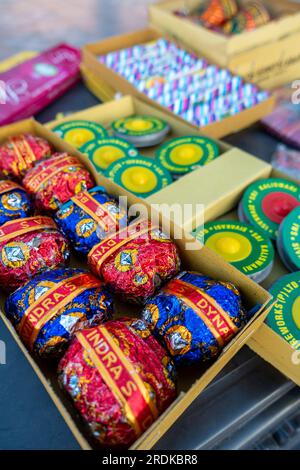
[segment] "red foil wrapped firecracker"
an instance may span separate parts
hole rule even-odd
[[[177,250],[176,245],[162,233],[158,227],[151,226],[148,220],[138,220],[126,228],[118,232],[111,237],[105,239],[93,248],[88,255],[88,262],[91,270],[107,283],[114,292],[122,296],[126,301],[143,305],[160,287],[164,283],[176,275],[179,271],[180,265],[180,261]]]
[[[0,146],[0,175],[17,179],[21,179],[26,173],[29,170],[34,166],[37,161],[44,159],[50,156],[52,152],[52,147],[45,139],[28,134],[23,134],[11,137]]]
[[[209,27],[217,27],[222,25],[226,21],[231,19],[238,11],[238,6],[236,0],[211,0],[207,8],[200,17],[201,21]]]
[[[60,363],[58,370],[60,384],[67,391],[92,434],[102,445],[109,447],[130,446],[155,420],[172,402],[176,398],[175,375],[174,364],[165,351],[150,333],[143,321],[135,319],[128,319],[108,322],[95,328],[78,332]]]
[[[85,167],[77,158],[65,153],[60,154],[56,153],[49,159],[41,162],[28,172],[23,181],[23,185],[30,194],[34,195],[36,206],[39,209],[46,211],[56,211],[63,204],[68,201],[74,196],[82,191],[92,188],[95,184],[93,178]]]
[[[37,216],[11,221],[4,224],[0,229],[0,286],[7,291],[13,291],[22,285],[34,276],[46,270],[65,266],[69,260],[70,253],[67,240],[58,230],[56,225],[52,219],[48,217]]]

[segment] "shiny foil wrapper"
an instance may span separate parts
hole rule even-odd
[[[45,139],[29,134],[22,134],[20,135],[12,136],[0,146],[0,174],[3,176],[9,177],[20,180],[39,160],[44,159],[50,156],[52,152],[52,147]]]
[[[12,220],[16,219],[25,218],[31,216],[34,212],[34,208],[30,198],[22,187],[9,180],[0,180],[0,227],[5,223]]]
[[[43,271],[56,268],[60,266],[64,266],[69,262],[70,253],[68,243],[64,235],[60,233],[52,220],[47,217],[33,217],[5,223],[0,229],[1,234],[12,224],[17,223],[20,225],[10,234],[9,238],[5,236],[0,236],[0,286],[5,290],[12,291],[21,286],[34,276],[39,274]],[[26,225],[30,223],[33,225],[28,232]]]
[[[126,211],[119,207],[118,203],[115,198],[106,193],[104,188],[100,187],[96,187],[86,192],[82,192],[79,196],[74,198],[62,206],[55,216],[55,220],[60,229],[70,241],[72,247],[79,253],[86,255],[97,244],[111,233],[115,233],[121,226],[126,225],[127,217]]]
[[[247,317],[243,308],[239,291],[232,284],[216,281],[203,275],[189,272],[183,272],[178,275],[175,280],[170,281],[156,296],[149,300],[142,313],[142,317],[155,336],[167,349],[177,365],[191,365],[210,360],[216,357],[240,329],[244,327],[247,321]]]
[[[75,195],[81,192],[92,188],[95,184],[93,178],[89,172],[77,158],[71,156],[66,153],[56,153],[50,158],[37,164],[33,169],[28,172],[23,181],[23,185],[28,192],[34,196],[36,207],[41,210],[50,212],[59,209],[61,205],[68,201]]]
[[[199,19],[209,27],[217,27],[221,25],[226,21],[232,18],[238,11],[238,6],[236,0],[211,0],[206,10],[202,14]]]
[[[116,236],[107,238],[91,250],[88,256],[88,262],[91,270],[108,284],[115,293],[123,297],[125,301],[144,305],[148,298],[152,296],[160,287],[164,283],[173,277],[179,272],[180,264],[180,260],[175,243],[166,237],[160,230],[150,226],[147,230],[148,222],[136,223],[130,225],[126,236],[120,239]],[[136,232],[137,225],[139,230]]]
[[[43,273],[28,282],[8,297],[5,304],[5,313],[15,327],[21,338],[27,347],[42,358],[56,358],[62,355],[75,332],[85,328],[93,327],[111,318],[113,310],[113,300],[106,287],[89,272],[78,269],[59,269]]]
[[[107,447],[129,447],[175,399],[176,395],[174,364],[165,351],[150,333],[143,321],[136,319],[125,319],[106,323],[97,328],[80,332],[74,339],[59,365],[58,371],[60,384],[67,391],[94,438],[101,444]]]

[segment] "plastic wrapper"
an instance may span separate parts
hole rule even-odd
[[[56,153],[50,158],[37,164],[33,169],[29,171],[23,181],[24,186],[30,194],[34,195],[35,201],[37,208],[46,211],[54,211],[60,208],[62,204],[70,200],[73,196],[94,186],[93,178],[85,167],[77,158],[73,157],[66,153]]]
[[[300,152],[293,149],[287,147],[281,144],[282,145],[278,145],[276,150],[272,157],[272,166],[281,172],[285,173],[289,177],[296,179],[300,181]],[[299,120],[299,129],[300,127],[300,118]],[[300,146],[300,139],[299,141],[299,148]]]
[[[34,213],[34,208],[29,197],[24,189],[16,183],[12,181],[8,180],[0,180],[0,227],[5,223],[9,221],[22,218],[26,218]]]
[[[142,313],[142,317],[156,337],[161,341],[175,361],[175,365],[191,365],[210,360],[216,357],[234,336],[247,323],[247,316],[243,308],[239,291],[231,284],[213,280],[203,275],[189,272],[183,272],[165,286],[156,296],[149,300]]]
[[[120,295],[127,301],[134,303],[142,304],[158,290],[162,284],[171,278],[179,272],[180,262],[176,245],[157,228],[153,226],[146,220],[138,220],[126,228],[121,230],[113,236],[102,241],[91,250],[88,256],[88,262],[91,270],[107,283],[114,292]]]
[[[0,80],[5,83],[5,105],[0,107],[0,125],[5,125],[31,116],[37,113],[60,96],[79,80],[80,76],[79,66],[81,57],[80,50],[66,44],[59,44],[31,58],[5,71],[0,74]]]
[[[21,180],[29,169],[30,170],[39,160],[44,159],[50,156],[52,152],[52,147],[45,139],[28,134],[19,134],[21,135],[12,136],[0,146],[0,175]]]
[[[287,144],[300,149],[300,122],[299,89],[290,86],[288,87],[283,87],[275,90],[274,94],[277,99],[276,105],[274,109],[270,114],[263,118],[261,122],[266,129],[277,138]]]
[[[130,446],[175,399],[176,391],[174,382],[175,372],[173,363],[164,350],[150,333],[145,324],[140,320],[130,319],[110,322],[93,329],[81,331],[76,336],[60,363],[58,371],[60,384],[67,391],[93,436],[103,445],[109,447]]]
[[[85,191],[72,198],[72,200],[63,205],[59,211],[55,214],[55,220],[59,227],[69,240],[73,248],[78,252],[82,254],[87,254],[97,244],[109,235],[118,231],[121,226],[126,225],[127,217],[126,210],[119,207],[118,203],[115,198],[106,193],[104,188],[100,187],[96,187],[88,191]]]
[[[68,263],[70,254],[67,240],[58,230],[56,225],[52,219],[48,217],[37,216],[18,220],[5,223],[0,229],[0,286],[4,289],[11,291],[15,290],[29,280],[29,279],[45,270],[53,269],[60,266],[64,266]]]
[[[40,274],[28,282],[8,297],[5,304],[5,313],[12,322],[21,338],[27,347],[42,358],[50,358],[59,357],[65,349],[74,333],[81,329],[95,326],[111,318],[113,307],[112,297],[100,280],[88,272],[78,269],[59,269]]]

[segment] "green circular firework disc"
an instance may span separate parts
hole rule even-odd
[[[260,231],[248,224],[233,220],[221,220],[207,223],[204,228],[194,232],[195,236],[208,247],[220,255],[228,262],[252,279],[261,282],[268,276],[272,269],[274,258],[274,249],[271,240]]]
[[[164,121],[151,116],[139,115],[118,119],[111,124],[112,130],[115,136],[123,138],[130,142],[134,145],[140,147],[145,147],[155,145],[163,141],[170,129],[169,125]]]
[[[277,243],[278,250],[283,262],[290,271],[296,271],[300,270],[300,206],[295,209],[285,218],[280,227],[279,232]]]
[[[172,183],[172,178],[169,172],[153,159],[142,157],[129,159],[125,158],[118,160],[105,171],[105,176],[109,178],[132,193],[145,198],[157,192]]]
[[[169,141],[162,145],[156,152],[156,156],[160,163],[173,174],[184,174],[194,170],[198,167],[203,166],[209,163],[219,156],[220,153],[217,144],[209,138],[197,136],[186,136],[184,137],[176,138]]]
[[[130,144],[125,140],[112,137],[106,137],[108,138],[99,139],[88,142],[81,147],[80,150],[82,153],[86,154],[97,170],[97,171],[102,172],[106,170],[111,164],[118,160],[122,158],[129,157],[136,157],[140,154],[135,147]]]
[[[250,185],[245,192],[242,199],[239,212],[241,219],[246,221],[255,227],[260,229],[268,236],[273,239],[277,238],[279,226],[283,220],[292,210],[300,205],[300,185],[281,178],[270,178],[260,180]]]
[[[299,350],[300,346],[300,271],[286,275],[278,281],[271,287],[270,292],[276,300],[274,307],[271,310],[266,320],[266,324],[271,328],[294,348]]]
[[[84,120],[71,120],[58,125],[51,130],[68,143],[72,145],[77,148],[81,148],[85,144],[90,141],[107,137],[108,134],[105,128],[99,124],[95,122]]]

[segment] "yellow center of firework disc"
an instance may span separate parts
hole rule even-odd
[[[193,144],[185,144],[177,146],[174,150],[171,151],[170,156],[171,161],[176,164],[185,166],[188,165],[192,165],[200,161],[203,156],[203,151],[201,147]]]
[[[229,262],[236,262],[248,258],[252,251],[252,246],[248,239],[244,236],[240,234],[233,232],[225,232],[223,233],[217,233],[211,236],[206,242],[206,246],[216,252]]]
[[[87,129],[73,129],[65,133],[64,139],[66,142],[78,148],[82,146],[87,142],[94,139],[95,135],[93,132]]]
[[[145,131],[146,132],[152,128],[152,122],[140,119],[132,119],[131,121],[127,121],[125,124],[125,128],[130,131],[137,132]]]
[[[122,175],[121,180],[125,188],[136,193],[146,193],[154,190],[157,185],[157,178],[155,174],[149,169],[140,166],[130,168],[126,169]]]
[[[112,146],[106,145],[108,146],[105,146],[101,147],[94,152],[93,157],[93,161],[94,161],[96,165],[103,169],[107,169],[109,165],[119,159],[124,157],[125,155],[123,151],[119,148]]]
[[[300,330],[300,297],[298,297],[294,303],[292,307],[292,317],[294,322],[299,330]]]

